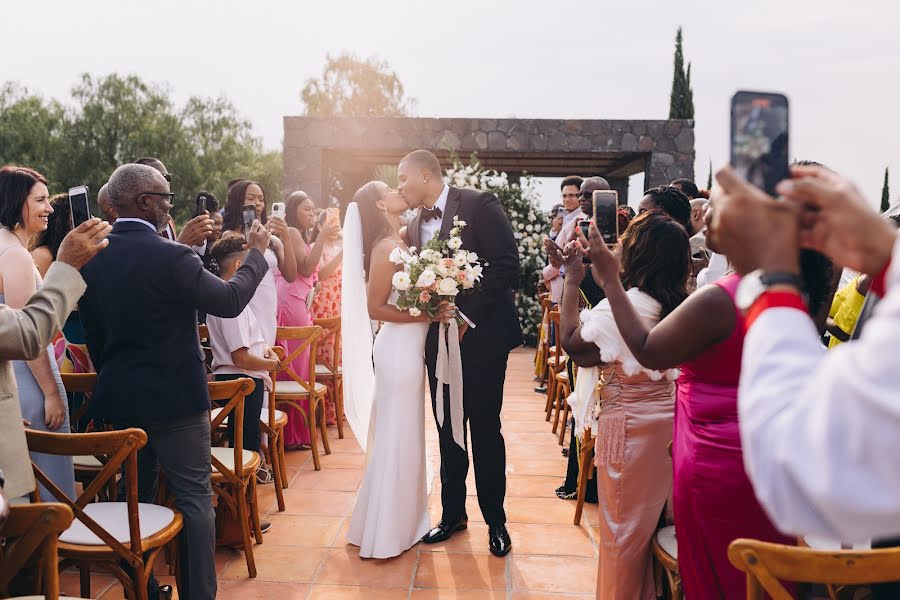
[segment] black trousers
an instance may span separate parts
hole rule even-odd
[[[467,331],[461,343],[464,386],[464,431],[470,430],[478,503],[487,525],[502,525],[507,521],[503,506],[506,488],[506,468],[505,445],[501,430],[500,416],[508,357],[508,349],[497,349],[497,338],[491,339],[490,330],[475,328]],[[445,423],[443,427],[438,426],[441,457],[442,507],[444,520],[454,520],[466,514],[466,481],[469,465],[468,450],[459,447],[453,439],[450,417],[449,390],[445,385],[444,404]],[[437,384],[435,373],[438,343],[438,328],[434,325],[429,332],[426,348],[426,358],[435,419],[437,424],[436,408]]]
[[[884,600],[900,598],[900,581],[881,584],[872,584],[872,600]],[[900,538],[888,538],[890,539],[877,540],[873,541],[872,548],[890,548],[900,546]]]
[[[264,399],[265,384],[262,379],[250,377],[255,385],[253,392],[244,398],[244,405],[243,449],[260,453],[260,431],[259,422]],[[229,381],[249,376],[238,374],[218,374],[214,376],[217,381]],[[234,420],[229,417],[227,425],[228,437],[231,446],[234,446]]]

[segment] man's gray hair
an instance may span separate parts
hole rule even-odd
[[[140,194],[153,190],[156,178],[160,175],[158,171],[151,167],[144,165],[130,163],[118,167],[111,176],[107,185],[107,190],[113,205],[116,209],[127,208],[133,205]]]

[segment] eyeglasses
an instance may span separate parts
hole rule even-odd
[[[140,194],[139,193],[139,197],[145,195],[150,195],[163,197],[167,198],[170,204],[174,204],[175,193],[169,192],[145,192]]]
[[[568,193],[564,194],[561,194],[562,199],[566,200],[569,199],[576,199],[579,197],[579,193]]]

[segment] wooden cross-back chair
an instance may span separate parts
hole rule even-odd
[[[552,309],[549,315],[549,322],[556,339],[554,345],[549,347],[549,355],[547,360],[548,368],[547,398],[546,405],[546,420],[550,420],[551,414],[555,414],[553,423],[552,432],[557,433],[560,418],[560,414],[563,410],[562,405],[566,402],[560,396],[557,375],[565,369],[567,358],[559,339],[560,321],[560,312]]]
[[[120,580],[129,598],[147,600],[147,582],[159,552],[176,537],[182,528],[182,515],[168,508],[152,504],[139,503],[137,484],[137,451],[147,444],[147,435],[142,429],[130,428],[116,431],[70,434],[59,434],[26,429],[29,451],[61,456],[100,455],[108,458],[107,462],[79,497],[73,501],[53,483],[39,467],[33,464],[36,479],[60,502],[64,503],[73,511],[76,521],[59,538],[59,556],[75,563],[80,570],[81,596],[90,598],[90,565],[101,564]],[[125,502],[90,502],[123,468],[125,472]],[[35,501],[40,501],[40,488],[36,485]],[[123,562],[131,568],[129,574],[122,566]]]
[[[826,551],[794,546],[789,546],[739,538],[730,544],[728,554],[731,564],[747,574],[747,600],[762,600],[765,593],[774,600],[790,600],[794,597],[782,586],[781,581],[824,584],[828,586],[863,585],[896,581],[900,572],[900,548],[896,548],[861,551],[848,550]],[[836,598],[833,588],[828,590],[832,599]]]
[[[318,430],[321,430],[322,442],[326,454],[331,454],[325,423],[325,416],[321,403],[327,393],[327,387],[316,381],[316,361],[317,343],[322,334],[322,328],[315,326],[307,327],[277,327],[276,339],[283,343],[296,342],[296,347],[286,346],[288,354],[281,362],[278,373],[284,373],[291,379],[275,381],[274,402],[278,405],[289,405],[296,409],[304,420],[310,431],[311,447],[315,470],[321,470],[321,466],[318,448]],[[309,355],[308,359],[309,379],[304,379],[293,369],[293,362],[308,350]],[[304,399],[309,401],[309,411],[300,404]]]
[[[535,366],[539,384],[543,385],[548,383],[548,377],[547,360],[549,357],[549,341],[550,337],[549,332],[549,323],[548,319],[550,311],[553,305],[549,293],[539,294],[539,299],[542,309],[542,315],[540,335],[537,345],[535,360]]]
[[[208,373],[212,374],[212,351],[209,342],[209,332],[206,324],[198,324],[198,336],[201,343],[201,349],[203,350],[206,367]],[[202,343],[206,341],[206,346]]]
[[[282,490],[288,487],[288,478],[285,464],[284,431],[288,419],[286,413],[275,408],[274,394],[270,394],[268,405],[263,410],[263,414],[260,419],[261,435],[262,433],[261,447],[272,470],[277,503],[279,512],[284,512],[286,507]],[[273,349],[278,357],[279,363],[284,360],[285,352],[281,346],[275,346]],[[274,386],[278,369],[268,372]]]
[[[331,361],[323,357],[322,362],[317,362],[316,369],[316,377],[327,384],[331,384],[328,388],[328,393],[336,409],[336,421],[339,439],[343,439],[344,407],[342,362],[341,317],[323,319],[315,319],[312,325],[322,327],[323,332],[318,344],[319,348],[326,346],[332,348]]]
[[[97,373],[60,373],[63,385],[67,394],[79,393],[84,395],[84,399],[78,410],[72,415],[71,422],[77,424],[87,413],[92,395],[96,385]],[[84,455],[82,456],[73,456],[75,479],[86,487],[102,470],[107,459],[103,456]],[[116,501],[116,478],[111,478],[105,489],[100,490],[97,500]]]
[[[263,540],[257,500],[256,471],[260,464],[260,457],[255,451],[243,449],[244,415],[245,397],[255,389],[255,383],[249,378],[244,377],[234,380],[208,383],[210,401],[215,405],[224,404],[211,417],[211,432],[215,433],[226,419],[234,419],[234,441],[232,447],[211,447],[212,485],[220,503],[225,505],[241,528],[241,543],[247,564],[249,576],[254,579],[257,574],[253,553],[251,535],[255,535],[256,541],[261,544]],[[259,427],[255,418],[248,426]]]
[[[73,522],[73,512],[68,506],[58,503],[39,503],[26,505],[15,505],[10,507],[10,516],[0,532],[0,538],[6,541],[0,547],[0,597],[7,597],[11,593],[10,584],[23,569],[35,560],[39,565],[38,577],[35,582],[35,591],[43,598],[54,600],[59,599],[58,538]]]

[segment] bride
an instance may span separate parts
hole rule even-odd
[[[358,190],[348,208],[344,229],[344,265],[342,285],[342,335],[345,405],[347,420],[367,455],[367,467],[352,516],[347,540],[360,548],[360,557],[387,558],[399,555],[417,543],[430,529],[427,501],[424,419],[425,415],[425,374],[424,351],[430,320],[426,314],[416,317],[395,307],[391,279],[401,268],[391,262],[390,255],[396,249],[409,251],[400,236],[401,216],[410,208],[399,193],[381,182],[373,181]],[[455,307],[445,303],[434,320],[448,320],[454,316]],[[381,321],[382,325],[373,344],[371,321]]]

